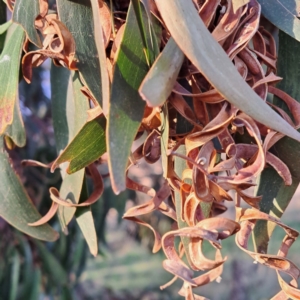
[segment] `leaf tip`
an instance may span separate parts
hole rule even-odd
[[[124,183],[123,181],[121,182],[116,183],[112,177],[111,179],[111,183],[112,189],[115,194],[115,195],[119,195],[120,193],[126,189],[125,181]]]
[[[97,257],[98,253],[98,248],[91,250],[91,254],[95,257]]]
[[[161,103],[155,103],[155,100],[157,99],[151,99],[145,95],[145,93],[143,91],[143,85],[141,85],[141,87],[139,89],[139,94],[143,101],[144,100],[146,102],[147,106],[153,108],[162,106],[165,103],[161,101],[158,101]]]

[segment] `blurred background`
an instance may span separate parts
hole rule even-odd
[[[0,300],[13,299],[97,299],[109,300],[134,299],[148,300],[169,299],[182,299],[177,293],[182,283],[178,281],[162,292],[159,288],[173,277],[162,268],[163,252],[155,254],[151,252],[153,240],[152,232],[131,222],[122,220],[122,215],[127,208],[147,200],[146,196],[129,190],[115,197],[106,178],[104,194],[92,208],[99,241],[99,255],[94,259],[90,254],[86,243],[75,221],[71,222],[68,228],[68,234],[60,233],[60,239],[54,243],[42,243],[22,234],[0,219]],[[9,150],[13,165],[25,186],[32,200],[43,216],[48,210],[51,203],[48,190],[50,186],[59,187],[61,180],[59,170],[52,174],[48,169],[21,166],[22,159],[32,159],[48,163],[56,158],[55,140],[52,125],[50,83],[50,61],[46,61],[40,68],[33,69],[32,85],[26,84],[23,79],[20,83],[19,94],[22,112],[27,135],[27,143],[25,148]],[[233,237],[223,242],[222,255],[228,257],[220,283],[214,283],[200,288],[195,292],[210,299],[256,300],[261,299],[269,299],[279,291],[279,287],[275,271],[257,264],[237,247]],[[151,167],[141,162],[131,169],[131,176],[139,182],[157,189],[162,183],[160,161]],[[299,191],[283,217],[283,223],[299,230]],[[172,228],[170,220],[157,212],[144,218],[162,233]],[[285,234],[277,227],[270,245],[270,252],[275,255]],[[299,247],[299,240],[292,247],[288,257],[300,266]],[[234,219],[234,208],[230,207],[224,215]],[[59,232],[60,226],[56,218],[49,223]],[[214,257],[209,252],[209,245],[206,246],[207,257]]]

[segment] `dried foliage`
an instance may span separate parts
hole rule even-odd
[[[256,185],[255,179],[267,168],[273,167],[287,186],[292,185],[293,179],[288,166],[273,153],[272,147],[286,135],[298,138],[296,130],[300,125],[300,104],[293,98],[275,86],[282,78],[277,75],[276,27],[262,17],[260,1],[254,0],[243,1],[223,0],[190,1],[198,19],[190,22],[204,25],[203,38],[208,34],[216,41],[200,40],[198,48],[204,51],[211,51],[213,59],[220,64],[220,69],[215,69],[210,58],[198,60],[191,49],[184,49],[177,36],[173,34],[176,27],[164,14],[169,1],[119,1],[106,3],[101,0],[83,4],[61,0],[57,2],[57,11],[48,12],[48,2],[40,0],[39,11],[34,20],[34,27],[42,41],[34,51],[30,45],[34,42],[27,30],[23,45],[22,72],[25,81],[31,82],[33,68],[42,64],[47,58],[51,58],[55,66],[66,68],[79,75],[84,102],[89,103],[89,110],[77,112],[85,117],[84,126],[67,139],[66,147],[54,162],[45,166],[53,170],[61,165],[64,180],[74,172],[86,166],[86,175],[92,178],[95,189],[87,198],[73,201],[54,187],[49,188],[50,197],[53,202],[49,212],[39,220],[31,220],[28,226],[40,226],[48,222],[60,208],[73,208],[64,224],[69,223],[76,209],[90,206],[100,198],[104,188],[102,177],[108,175],[99,171],[96,166],[108,164],[113,189],[117,194],[125,188],[148,195],[151,200],[129,209],[123,217],[151,229],[155,238],[153,249],[154,254],[162,248],[166,257],[162,265],[175,279],[160,288],[165,288],[178,279],[184,282],[179,294],[188,299],[205,299],[193,293],[193,288],[205,285],[220,278],[226,258],[221,255],[221,240],[236,235],[236,244],[256,261],[276,270],[282,291],[271,299],[300,299],[300,293],[297,287],[300,269],[286,257],[289,249],[298,236],[298,232],[284,224],[277,218],[261,211],[260,203],[265,195],[254,195],[251,188]],[[248,250],[248,240],[258,220],[272,222],[287,232],[276,255]],[[149,164],[162,161],[164,182],[158,190],[133,181],[131,171],[142,160]],[[64,13],[68,6],[72,13],[86,11],[93,17],[94,32],[86,32],[94,43],[89,50],[83,44],[78,52],[78,41],[81,27],[75,32]],[[222,59],[218,51],[227,54],[226,60],[243,81],[243,86],[231,84],[223,91],[222,82],[216,83],[209,72],[220,73],[226,78],[226,70],[222,70]],[[143,215],[158,211],[168,217],[173,223],[171,231],[162,233],[142,219]],[[231,220],[218,216],[227,210],[226,201],[235,201],[236,220]],[[205,241],[209,242],[215,250],[215,260],[208,259],[204,254],[202,248]],[[239,96],[238,89],[245,88],[244,98],[250,97],[255,103],[236,102]],[[86,69],[82,56],[89,54],[94,56],[84,58],[97,66],[93,72]],[[87,233],[86,238],[92,253],[96,256],[98,249]],[[273,96],[279,97],[289,110],[272,103]],[[18,1],[6,1],[14,16]],[[289,284],[281,277],[280,271],[290,275],[292,280]],[[42,166],[39,162],[25,161],[26,166]],[[169,6],[174,10],[182,4],[177,0]],[[282,127],[273,126],[272,117],[279,120]],[[234,83],[230,68],[227,75],[229,82]],[[210,63],[213,70],[208,72],[205,66]],[[92,76],[96,77],[97,87],[93,85]],[[60,164],[67,161],[71,163],[69,167]],[[91,214],[88,226],[93,227]],[[175,241],[176,237],[181,238],[178,246]],[[83,178],[75,183],[82,185]],[[265,119],[258,117],[265,112]],[[6,128],[2,127],[1,133],[5,133]],[[101,99],[96,95],[100,90]],[[179,25],[188,28],[189,24]]]

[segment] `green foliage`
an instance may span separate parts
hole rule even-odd
[[[299,7],[299,2],[295,0],[283,1],[285,0],[268,1],[270,0],[258,0],[262,8],[262,12],[266,18],[278,28],[300,42],[300,20],[297,18],[300,16]]]
[[[152,107],[159,106],[163,105],[171,93],[177,78],[184,59],[184,55],[183,53],[172,38],[170,38],[167,43],[165,47],[159,57],[152,66],[146,77],[144,79],[139,89],[139,91],[142,97],[147,103],[148,106]]]
[[[17,89],[19,76],[20,60],[25,33],[19,25],[14,24],[9,28],[11,32],[8,32],[8,41],[5,45],[0,57],[0,79],[2,83],[0,91],[1,102],[0,107],[0,132],[2,135],[8,125],[10,125],[13,121],[14,110],[16,99],[18,94]]]
[[[90,0],[25,1],[0,1],[0,167],[1,171],[0,192],[0,268],[0,299],[39,299],[41,294],[49,298],[74,299],[75,290],[89,254],[96,256],[101,252],[100,243],[105,243],[105,218],[111,208],[117,210],[120,222],[129,198],[137,200],[137,206],[130,207],[123,217],[146,227],[141,231],[154,242],[153,253],[162,248],[166,257],[162,267],[185,283],[179,293],[187,299],[194,299],[193,289],[220,278],[225,260],[221,253],[221,240],[236,234],[236,244],[255,260],[298,279],[300,271],[285,255],[299,233],[281,222],[281,218],[300,182],[299,165],[295,160],[299,156],[300,126],[299,83],[299,9],[296,1],[246,0],[209,1],[156,0],[106,1]],[[287,234],[277,255],[268,255],[268,245],[275,226],[282,227]],[[31,70],[41,66],[47,59],[51,60],[50,75],[51,100],[42,91],[42,69]],[[300,298],[300,293],[295,283],[287,284],[277,271],[278,279],[282,290],[276,297]],[[236,193],[235,220],[218,216],[227,209],[225,200],[232,201],[230,190]],[[206,259],[202,248],[204,241],[209,242],[216,258]],[[255,252],[249,251],[247,243],[252,231]],[[253,178],[259,176],[255,196],[247,190],[254,186]],[[150,187],[137,168],[147,165],[144,171],[150,182]],[[6,5],[12,12],[12,20],[6,20]],[[161,229],[157,224],[162,217],[168,225]],[[158,173],[157,165],[162,165],[163,180]],[[252,208],[240,208],[242,199]],[[279,43],[278,61],[275,41]],[[148,229],[152,230],[155,238],[150,238]],[[26,85],[21,76],[33,85]],[[271,94],[283,96],[272,99]],[[178,236],[182,243],[174,242]],[[149,198],[146,202],[140,193]]]
[[[38,15],[39,15],[41,7],[39,1],[32,0],[24,2],[25,1],[19,0],[15,2],[13,14],[13,19],[12,17],[13,22],[20,24],[23,28],[31,42],[37,46],[39,47],[43,46],[35,26],[35,20]]]
[[[295,158],[299,156],[299,143],[285,136],[273,146],[273,151],[288,167],[292,175],[292,186],[286,186],[281,178],[274,169],[265,169],[260,178],[256,194],[263,195],[260,205],[261,211],[280,218],[288,206],[299,184],[300,180],[299,165]],[[281,30],[279,34],[278,74],[284,78],[277,86],[299,101],[300,97],[299,80],[299,64],[296,53],[300,50],[300,42],[292,38]],[[266,252],[269,241],[275,227],[273,223],[261,220],[257,222],[254,233],[254,237],[255,245],[260,252]],[[274,97],[273,103],[284,109],[289,114],[289,110],[284,102],[277,97]]]
[[[76,56],[78,60],[76,66],[80,73],[81,78],[89,88],[94,97],[102,107],[101,79],[97,76],[101,75],[98,54],[98,53],[94,36],[93,15],[90,4],[84,5],[78,1],[58,0],[57,3],[57,9],[60,20],[65,24],[70,32],[71,32],[76,44]]]
[[[259,98],[248,85],[244,82],[236,69],[232,64],[228,57],[218,44],[209,33],[200,18],[198,18],[195,10],[191,1],[184,3],[178,0],[168,2],[161,0],[156,2],[167,26],[176,42],[183,52],[191,61],[205,76],[208,80],[226,99],[256,120],[299,141],[300,136],[275,113],[268,105],[264,105]],[[187,25],[183,27],[177,20],[174,15]]]
[[[79,132],[65,149],[59,156],[53,165],[53,168],[57,167],[60,164],[67,161],[71,163],[70,164],[66,171],[70,174],[73,173],[85,167],[99,158],[104,154],[106,150],[106,146],[104,138],[105,134],[105,128],[106,122],[104,118],[100,117],[89,122],[87,122]]]
[[[1,173],[3,177],[1,181],[0,188],[1,201],[0,204],[0,216],[15,227],[20,230],[38,239],[49,241],[55,241],[58,237],[58,233],[51,228],[47,223],[37,228],[28,226],[29,223],[40,218],[40,215],[30,200],[20,180],[10,164],[8,155],[2,145],[2,149],[0,155],[0,159]]]
[[[123,36],[117,56],[115,65],[112,85],[110,107],[108,121],[108,137],[109,168],[111,175],[113,191],[117,193],[122,191],[126,188],[125,183],[125,175],[128,158],[130,154],[132,144],[139,128],[144,114],[145,103],[139,94],[138,89],[149,68],[147,60],[144,51],[144,45],[141,37],[137,19],[132,6],[130,6],[124,31]],[[147,16],[144,10],[143,17],[145,23],[144,27],[148,29],[145,33],[149,44],[151,39],[151,33],[146,21]],[[149,54],[155,50],[149,49],[147,51]],[[122,141],[122,147],[119,147],[119,141]]]

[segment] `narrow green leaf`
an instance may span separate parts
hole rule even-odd
[[[14,107],[13,120],[12,124],[8,125],[5,131],[5,135],[10,137],[16,146],[20,147],[24,147],[26,143],[26,133],[20,109],[20,104],[18,96],[18,92],[16,96],[16,101]]]
[[[87,100],[81,92],[80,89],[82,85],[78,77],[78,72],[71,72],[65,68],[56,67],[52,63],[51,72],[51,94],[53,121],[54,131],[56,140],[56,144],[58,155],[68,145],[86,122],[87,115],[86,111],[90,108]],[[82,184],[84,176],[84,170],[80,170],[74,174],[66,174],[66,166],[62,166],[61,170],[63,181],[60,190],[60,196],[65,199],[69,199],[74,203],[78,203],[80,196]],[[76,208],[63,207],[59,207],[58,215],[61,226],[64,231],[74,215]]]
[[[89,247],[91,254],[95,256],[96,257],[98,253],[98,243],[96,231],[93,217],[91,209],[91,206],[87,207],[81,207],[77,208],[75,216],[78,224],[82,232]],[[86,182],[85,180],[83,186],[82,191],[81,198],[83,201],[87,199],[88,198],[88,194]]]
[[[114,192],[118,193],[126,188],[125,183],[125,172],[132,144],[143,117],[145,103],[141,98],[138,92],[138,89],[148,70],[147,62],[143,50],[143,43],[139,31],[137,20],[132,6],[130,5],[128,12],[125,28],[122,40],[115,64],[111,95],[108,123],[108,139],[109,167],[112,185]],[[147,23],[147,15],[143,9],[143,22]],[[150,39],[150,35],[149,28],[145,26],[147,33],[147,38]]]
[[[18,295],[24,298],[31,299],[37,299],[35,298],[29,298],[27,297],[30,293],[32,289],[33,284],[32,279],[33,261],[32,252],[27,237],[22,234],[18,232],[16,232],[16,237],[19,242],[21,248],[22,254],[22,265],[21,272],[22,284],[19,289]]]
[[[66,174],[65,178],[64,178],[60,188],[60,195],[63,199],[67,199],[74,203],[78,203],[78,201],[81,189],[83,177],[83,171],[85,170],[79,170],[81,171],[71,175],[67,174]],[[67,226],[72,219],[76,211],[76,207],[64,207],[60,206],[58,210],[58,216],[61,227],[63,232],[67,233]]]
[[[13,111],[13,119],[12,124],[8,125],[7,126],[5,131],[4,134],[10,138],[13,142],[13,143],[19,147],[21,147],[25,146],[26,142],[26,134],[24,125],[23,120],[20,109],[20,104],[18,94],[18,90],[16,90],[15,94],[16,98],[15,99],[15,103]],[[4,37],[6,36],[6,32],[12,24],[11,20],[7,22],[0,26],[0,34]],[[9,39],[9,37],[12,33],[11,32],[8,36]]]
[[[192,1],[175,0],[171,1],[157,0],[156,3],[163,19],[174,40],[184,53],[214,87],[230,102],[247,114],[259,122],[265,125],[297,140],[300,140],[300,134],[286,122],[264,102],[261,99],[242,78],[220,45],[216,42],[208,30],[203,23],[196,10]]]
[[[54,246],[50,245],[50,247],[55,247],[51,249],[54,251],[55,249],[55,256],[57,260],[61,263],[63,267],[67,265],[68,265],[69,259],[68,257],[66,261],[66,254],[69,252],[71,244],[73,243],[73,239],[76,239],[77,241],[77,235],[81,235],[79,231],[76,232],[76,237],[74,237],[74,228],[72,225],[72,231],[68,232],[68,234],[61,235],[59,239],[55,244]]]
[[[41,48],[42,44],[39,36],[34,24],[35,22],[36,17],[38,16],[40,12],[40,8],[39,1],[33,0],[25,0],[27,1],[20,0],[16,0],[14,6],[13,14],[12,19],[14,22],[20,24],[26,32],[29,39],[32,43]]]
[[[300,72],[299,74],[300,64],[298,54],[300,50],[300,42],[292,38],[281,30],[279,33],[279,48],[277,65],[278,69],[278,75],[284,79],[277,84],[277,87],[284,91],[299,102],[300,102],[300,88],[299,84],[300,80]],[[296,141],[292,140],[287,137],[283,137],[273,148],[275,154],[286,163],[291,172],[292,176],[300,180],[300,163],[294,159],[300,156],[300,144]],[[284,102],[276,97],[274,97],[273,103],[289,113],[289,112]]]
[[[80,238],[78,238],[76,244],[76,248],[75,248],[71,258],[70,259],[70,265],[72,266],[72,270],[76,275],[76,280],[80,276],[83,270],[82,267],[82,263],[84,266],[84,262],[85,262],[88,255],[87,247],[87,243],[86,242],[82,237],[81,232],[80,234]]]
[[[93,95],[103,109],[102,93],[101,95],[102,88],[100,75],[101,73],[97,49],[95,41],[95,36],[93,20],[93,15],[90,1],[81,1],[57,0],[57,6],[59,18],[67,27],[72,34],[74,38],[76,46],[76,56],[78,60],[76,65],[85,83],[89,88]]]
[[[139,89],[140,96],[147,102],[147,105],[151,107],[160,106],[166,101],[168,97],[171,93],[175,83],[184,59],[184,55],[171,36],[162,52],[155,61],[147,75],[144,79]]]
[[[72,110],[70,114],[74,113],[73,97],[72,88],[71,72],[67,68],[56,67],[53,63],[51,66],[50,78],[51,82],[51,98],[53,121],[54,132],[56,143],[56,147],[58,154],[67,146],[70,141],[69,127],[72,126],[73,127],[75,122],[75,118],[71,118],[68,115],[68,109]]]
[[[69,286],[65,286],[62,288],[61,299],[62,300],[73,300],[74,298],[74,294],[73,296],[72,290]]]
[[[12,23],[11,19],[10,21],[4,23],[0,25],[0,35],[1,35],[6,32],[11,25]]]
[[[68,281],[68,277],[66,271],[65,271],[60,263],[52,253],[48,250],[44,244],[38,241],[34,240],[34,244],[37,246],[38,250],[39,256],[42,262],[42,266],[51,277],[51,278],[55,285],[61,286],[66,285]]]
[[[292,38],[281,30],[279,33],[279,48],[277,65],[278,69],[278,75],[284,79],[277,84],[278,88],[284,91],[299,102],[300,102],[300,88],[299,83],[300,79],[300,75],[299,71],[300,65],[298,54],[300,50],[300,42]],[[291,172],[292,176],[300,180],[300,163],[294,159],[300,155],[300,143],[287,137],[285,137],[278,142],[277,142],[273,148],[274,153],[282,160],[286,163]],[[283,109],[288,113],[290,113],[284,102],[276,97],[274,97],[273,103]]]
[[[282,179],[274,169],[270,167],[265,169],[262,173],[257,183],[258,185],[256,192],[255,191],[256,195],[262,195],[263,197],[259,204],[259,209],[263,212],[275,217],[280,218],[288,206],[298,186],[300,181],[294,177],[292,177],[292,182],[293,182],[291,186],[286,186]],[[263,220],[258,220],[256,223],[255,228],[253,232],[253,237],[254,245],[257,251],[263,253],[267,253],[268,245],[269,241],[274,230],[276,226],[276,224],[272,222],[268,222]]]
[[[107,70],[107,65],[106,61],[107,59],[105,47],[104,43],[101,19],[101,15],[99,12],[99,1],[97,0],[91,0],[93,15],[94,25],[95,37],[95,41],[98,53],[99,60],[99,64],[101,69],[101,74],[99,75],[102,81],[101,84],[100,89],[102,86],[102,91],[99,92],[102,93],[102,100],[103,108],[102,106],[105,116],[108,112],[108,106],[110,94],[110,83],[109,76]]]
[[[53,164],[52,170],[62,163],[68,161],[70,163],[66,171],[70,174],[76,172],[90,164],[96,160],[102,155],[106,152],[105,133],[106,122],[104,117],[100,117],[85,124],[80,131],[66,148],[59,156]]]
[[[84,248],[83,251],[83,253],[79,262],[79,265],[77,269],[76,268],[76,273],[75,273],[77,278],[81,278],[80,277],[84,272],[86,269],[87,262],[89,258],[88,253],[87,248]],[[103,256],[103,252],[100,251],[100,255]],[[85,240],[84,242],[84,246],[86,246]]]
[[[19,282],[20,272],[20,264],[21,266],[20,256],[17,250],[15,250],[13,254],[13,257],[11,274],[10,289],[9,300],[13,300],[17,299],[17,295]]]
[[[30,295],[26,296],[28,295],[25,295],[26,299],[38,300],[40,296],[40,290],[42,278],[41,270],[38,268],[34,268],[30,278],[32,283],[32,287],[28,294]]]
[[[24,32],[21,26],[14,24],[10,28],[5,45],[0,57],[0,83],[1,81],[0,90],[0,136],[5,130],[8,124],[12,124],[13,120],[14,109],[15,103],[17,96],[19,76],[20,58],[21,57],[23,41],[25,36]]]
[[[272,150],[290,169],[292,176],[292,185],[286,187],[281,177],[271,168],[265,169],[261,175],[256,193],[258,195],[264,195],[259,205],[262,211],[274,216],[280,218],[289,204],[300,182],[300,162],[296,159],[300,154],[300,143],[287,137],[285,137],[275,144]],[[300,43],[282,31],[279,32],[279,49],[277,67],[278,65],[278,76],[283,77],[283,79],[277,86],[298,101],[300,101],[300,85],[299,87],[300,76],[299,72],[300,64],[298,57],[300,49]],[[257,250],[267,252],[269,240],[275,227],[274,223],[260,220],[256,224],[253,236],[255,246]],[[274,97],[273,103],[289,113],[288,109],[281,99]]]
[[[131,2],[134,10],[137,22],[142,40],[144,48],[144,52],[146,56],[146,60],[148,64],[148,65],[152,64],[152,61],[150,61],[149,48],[147,38],[147,34],[145,30],[145,25],[143,20],[143,16],[140,1],[138,0],[132,0]],[[147,15],[147,19],[149,16],[150,15]]]
[[[261,6],[262,14],[272,23],[277,27],[295,39],[300,41],[300,21],[298,18],[300,15],[300,5],[298,0],[272,0],[274,1],[266,0],[258,0]]]
[[[92,213],[90,207],[82,207],[77,209],[76,214],[76,220],[88,244],[91,254],[96,257],[98,253],[98,244],[96,231]]]
[[[55,231],[47,224],[36,227],[28,226],[27,224],[35,221],[41,218],[41,216],[36,209],[29,198],[20,180],[10,165],[9,157],[5,151],[1,150],[0,153],[0,167],[1,171],[0,190],[0,216],[13,226],[19,230],[35,238],[48,241],[55,241],[58,237],[58,233]]]
[[[182,215],[182,201],[181,197],[180,192],[176,189],[174,193],[175,201],[176,215],[177,219],[178,229],[184,228],[187,227],[187,223],[183,221],[181,217]],[[185,160],[181,158],[175,156],[174,161],[174,170],[177,175],[181,178],[184,170],[188,167]],[[185,250],[186,257],[190,264],[192,264],[191,259],[189,255],[189,249],[190,239],[187,237],[181,237],[181,240]],[[186,155],[186,149],[184,145],[180,145],[176,152],[183,155]]]
[[[148,44],[148,46],[150,50],[150,61],[152,66],[152,61],[153,63],[155,59],[160,53],[160,44],[162,32],[162,28],[161,28],[160,24],[157,23],[157,21],[151,12],[150,4],[150,0],[141,0],[142,3],[147,15],[148,21],[148,25],[151,36],[150,44]],[[154,55],[152,58],[152,51]]]

